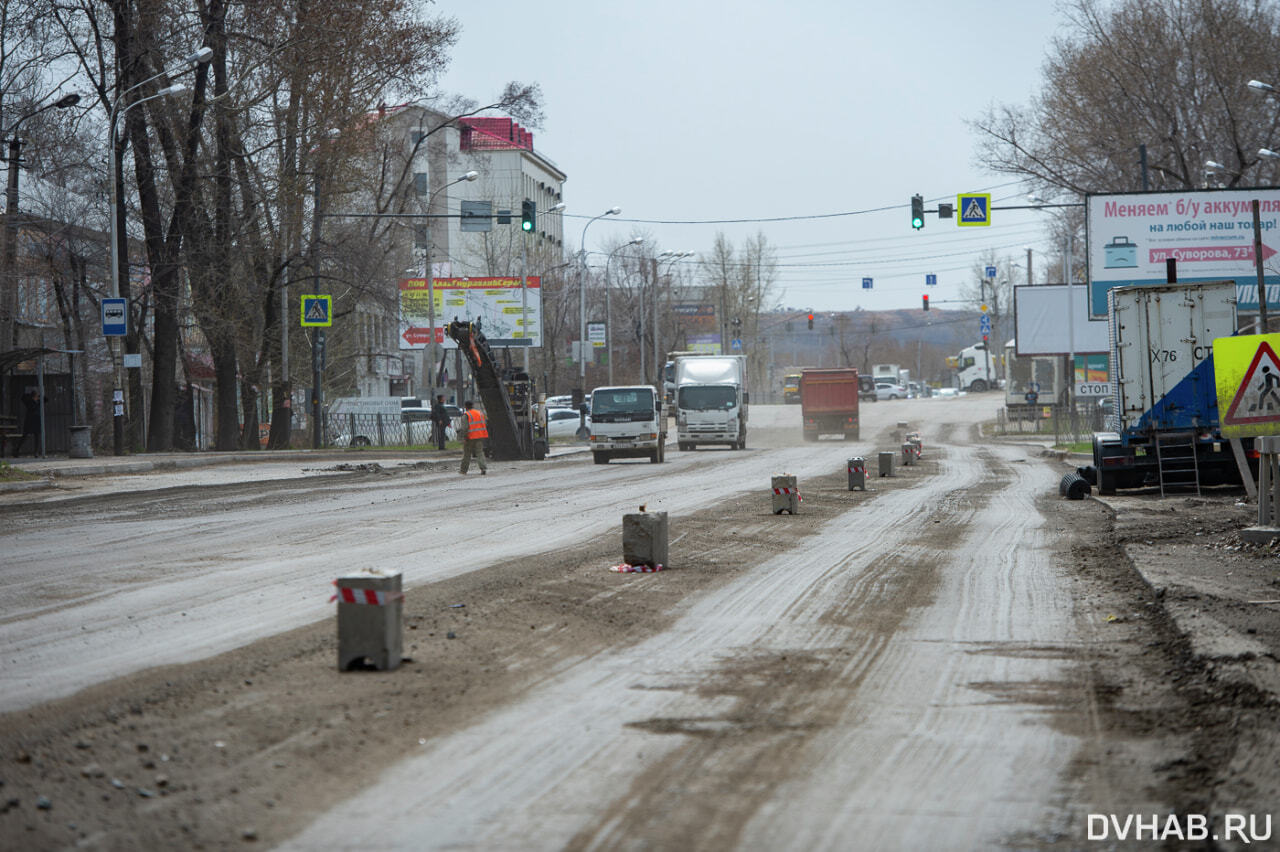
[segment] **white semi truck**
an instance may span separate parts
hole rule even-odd
[[[948,359],[956,371],[957,387],[962,391],[980,393],[998,386],[997,365],[989,350],[986,342],[980,342],[961,350],[957,356]]]
[[[700,444],[723,444],[735,449],[745,449],[748,415],[747,368],[745,355],[701,355],[697,356],[680,356],[675,359],[675,408],[678,446],[680,450],[693,450]]]

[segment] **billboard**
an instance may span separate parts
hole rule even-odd
[[[710,303],[679,303],[672,305],[671,310],[676,322],[676,334],[684,340],[681,349],[721,354],[721,343],[717,316],[715,305]]]
[[[1086,196],[1086,215],[1090,317],[1106,318],[1106,292],[1114,286],[1166,283],[1166,260],[1176,258],[1179,283],[1226,280],[1235,280],[1239,312],[1258,311],[1258,294],[1251,201],[1259,200],[1264,272],[1268,307],[1280,304],[1280,265],[1275,257],[1280,245],[1280,187],[1231,190],[1224,189],[1097,195]]]
[[[430,329],[430,294],[434,293],[435,343],[451,349],[457,346],[445,333],[445,327],[454,319],[476,323],[492,347],[537,347],[541,345],[541,293],[539,276],[529,276],[527,289],[522,287],[522,278],[515,277],[435,278],[430,289],[425,278],[402,279],[399,283],[400,299],[400,349],[405,350],[423,349],[433,336]]]
[[[1069,290],[1066,285],[1023,285],[1014,287],[1014,311],[1016,352],[1017,356],[1034,355],[1066,355],[1072,353],[1105,353],[1109,351],[1108,328],[1106,321],[1091,321],[1089,316],[1088,289],[1085,285],[1075,285]],[[1074,316],[1073,322],[1066,321],[1069,316]]]

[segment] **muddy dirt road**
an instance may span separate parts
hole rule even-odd
[[[975,424],[994,415],[992,396],[866,405],[861,442],[799,442],[796,407],[755,406],[748,452],[671,453],[668,463],[592,465],[588,456],[492,467],[489,476],[460,478],[451,462],[244,480],[229,471],[209,482],[136,492],[88,487],[60,500],[0,501],[5,593],[0,600],[0,838],[27,848],[239,848],[250,842],[290,849],[881,849],[1078,848],[1087,845],[1088,816],[1223,807],[1199,793],[1236,741],[1169,681],[1198,677],[1147,588],[1124,561],[1105,505],[1057,500],[1061,464],[1031,448],[980,441]],[[401,568],[405,574],[405,664],[396,672],[338,673],[329,582],[347,567]],[[618,575],[620,515],[641,505],[671,513],[672,568],[655,575]],[[844,459],[891,448],[897,420],[924,432],[925,459],[862,492],[847,491]],[[804,504],[795,518],[769,512],[768,476],[783,471],[799,475]]]

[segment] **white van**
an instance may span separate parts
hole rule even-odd
[[[662,402],[657,390],[652,386],[639,385],[597,388],[591,394],[589,439],[595,464],[606,464],[614,458],[648,458],[653,464],[665,461],[666,419],[662,411]]]

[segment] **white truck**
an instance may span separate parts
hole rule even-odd
[[[745,449],[748,415],[747,368],[745,355],[704,355],[693,357],[680,356],[675,361],[675,408],[678,446],[680,450],[693,450],[700,444],[725,444],[735,449]]]
[[[899,384],[901,371],[899,365],[895,364],[876,364],[872,366],[872,376],[876,383],[885,382],[893,384]]]
[[[614,458],[648,458],[653,464],[665,461],[666,421],[659,392],[652,385],[598,387],[592,391],[589,439],[595,464],[606,464]]]
[[[948,360],[956,371],[957,386],[963,391],[979,393],[998,386],[997,365],[984,341],[962,349],[958,355]]]
[[[1238,483],[1241,477],[1228,441],[1221,436],[1213,353],[1213,340],[1234,335],[1237,331],[1236,288],[1233,281],[1115,287],[1108,292],[1108,315],[1113,381],[1116,391],[1110,432],[1094,433],[1092,479],[1101,494],[1113,494],[1116,489],[1172,485]]]

